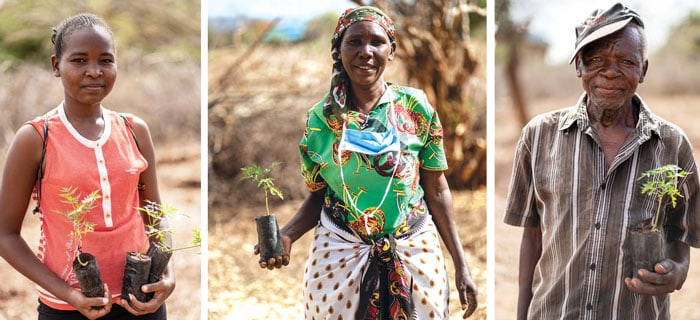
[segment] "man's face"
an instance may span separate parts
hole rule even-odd
[[[635,93],[638,84],[643,82],[648,64],[643,55],[641,36],[635,28],[628,26],[615,33],[595,41],[583,48],[576,60],[577,71],[582,79],[582,85],[588,96],[589,106],[610,110],[617,110],[631,103],[631,98]]]

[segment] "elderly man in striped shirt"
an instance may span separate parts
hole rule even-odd
[[[608,10],[596,10],[576,30],[577,37],[575,50],[570,62],[574,62],[585,92],[574,106],[538,116],[524,128],[518,143],[504,221],[508,224],[523,227],[520,261],[518,319],[669,319],[669,293],[681,288],[686,278],[689,264],[689,246],[700,247],[700,223],[697,170],[690,143],[682,130],[654,115],[636,92],[637,85],[643,82],[648,67],[646,39],[643,22],[638,14],[618,3]],[[634,278],[629,248],[638,244],[629,241],[629,232],[654,214],[651,201],[641,194],[639,176],[642,172],[667,164],[676,164],[691,174],[677,182],[682,195],[675,206],[665,204],[664,235],[665,259],[656,263],[651,270],[642,269]]]

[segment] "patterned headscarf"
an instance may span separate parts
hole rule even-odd
[[[389,17],[383,12],[377,8],[369,6],[362,6],[348,9],[339,17],[336,29],[332,37],[331,44],[331,53],[333,61],[333,73],[331,81],[330,95],[325,103],[324,114],[327,118],[332,114],[339,119],[345,119],[347,110],[346,106],[349,83],[349,79],[340,58],[340,41],[344,33],[352,24],[362,21],[369,21],[374,22],[380,26],[387,34],[391,42],[394,42],[396,38],[395,26]]]

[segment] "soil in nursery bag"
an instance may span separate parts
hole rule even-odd
[[[161,278],[167,267],[169,261],[172,255],[172,251],[169,251],[162,247],[151,243],[149,249],[147,253],[151,260],[151,264],[147,283],[153,283],[158,282]],[[153,297],[154,293],[148,293],[147,295],[149,300]]]
[[[160,280],[165,270],[172,255],[172,251],[168,251],[168,250],[160,246],[151,243],[147,254],[151,259],[151,265],[148,282],[150,283],[154,283]]]
[[[641,269],[646,269],[654,272],[654,265],[659,262],[665,259],[665,251],[664,236],[663,232],[654,232],[638,230],[633,230],[629,232],[629,244],[632,257],[632,265],[631,276],[635,278],[639,278],[638,271]]]
[[[269,214],[271,215],[259,216],[255,218],[258,237],[258,245],[260,253],[260,261],[269,261],[270,258],[276,258],[282,256],[284,254],[280,237],[280,233],[276,218],[274,214]]]
[[[142,302],[146,302],[151,299],[146,294],[141,291],[141,287],[145,284],[147,284],[151,265],[151,259],[146,255],[136,252],[129,252],[127,255],[123,281],[121,296],[131,304],[129,293],[133,294],[135,298]]]
[[[104,297],[104,289],[103,284],[96,259],[92,254],[86,253],[80,253],[79,256],[74,259],[72,265],[76,276],[79,282],[82,293],[87,297]]]

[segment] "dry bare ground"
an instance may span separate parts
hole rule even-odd
[[[264,207],[225,208],[209,209],[209,232],[208,271],[209,293],[208,309],[209,319],[229,319],[252,320],[275,319],[303,319],[302,290],[302,277],[313,232],[308,233],[293,245],[290,265],[278,270],[260,269],[257,263],[258,257],[253,255],[253,246],[257,241],[254,217],[264,213]],[[485,211],[486,195],[484,191],[467,192],[467,191],[452,192],[461,239],[472,274],[479,287],[479,307],[472,319],[486,319],[486,216]],[[281,224],[286,223],[302,203],[298,200],[286,202],[273,210]],[[461,319],[459,300],[452,281],[450,300],[450,319]],[[449,276],[453,279],[454,269],[451,261],[447,264]],[[450,256],[442,246],[446,256]]]
[[[271,204],[280,224],[286,223],[299,207],[306,193],[298,166],[299,157],[297,147],[304,125],[306,110],[321,98],[328,88],[330,76],[330,54],[324,49],[320,52],[311,48],[284,47],[278,48],[260,47],[253,54],[240,58],[244,50],[228,49],[209,52],[209,68],[210,98],[222,82],[231,81],[231,86],[224,90],[226,98],[209,110],[209,122],[226,123],[220,127],[209,126],[210,151],[225,159],[215,164],[221,177],[209,177],[208,319],[303,319],[301,294],[303,272],[312,232],[308,233],[293,246],[290,266],[272,271],[260,269],[252,246],[257,242],[254,217],[264,212],[264,204],[249,183],[235,176],[242,166],[256,164],[266,166],[273,161],[284,161],[283,165],[274,172],[278,184],[288,197],[284,202],[276,201]],[[479,307],[473,319],[486,319],[486,191],[453,192],[460,235],[470,268],[479,289]],[[451,319],[461,319],[459,299],[453,288],[450,309]],[[403,84],[394,63],[387,68],[386,80]],[[454,270],[450,259],[448,275],[453,279]],[[224,148],[233,140],[234,147]],[[229,66],[234,66],[233,71],[226,72]]]
[[[495,301],[494,306],[496,319],[508,320],[516,318],[517,294],[517,262],[519,258],[519,248],[522,229],[505,225],[502,221],[515,147],[521,127],[517,120],[508,100],[496,101],[495,118],[495,195],[494,207],[495,221],[495,275]],[[697,107],[700,103],[700,96],[647,96],[642,93],[642,97],[654,112],[684,129],[692,144],[696,146],[695,153],[696,160],[700,158],[700,150],[696,148],[700,143],[700,128],[696,123],[700,115]],[[700,311],[697,307],[697,298],[700,294],[700,251],[691,248],[691,262],[687,280],[682,290],[671,294],[671,315],[673,319],[700,319]],[[531,115],[571,105],[576,102],[577,96],[572,96],[571,99],[536,100],[531,102]]]

